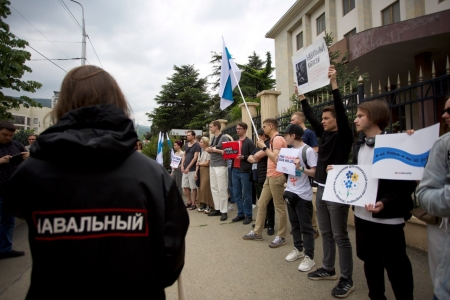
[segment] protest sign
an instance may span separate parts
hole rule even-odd
[[[223,142],[222,144],[222,148],[224,152],[223,155],[223,159],[233,159],[237,157],[240,153],[241,145],[241,141],[233,141],[229,142]]]
[[[372,165],[333,165],[333,169],[328,171],[326,183],[322,199],[328,201],[344,204],[360,206],[364,207],[365,204],[375,204],[378,186],[378,179],[372,178],[370,176]]]
[[[292,59],[295,80],[298,88],[299,94],[304,94],[308,92],[322,87],[329,84],[328,71],[330,64],[328,49],[325,41],[323,37],[322,37],[309,46],[295,53]]]
[[[429,127],[416,131],[411,135],[404,133],[395,134],[377,135],[375,141],[373,164],[372,172],[371,176],[375,178],[401,180],[421,180],[425,164],[426,164],[431,147],[439,136],[439,123]]]
[[[295,176],[296,175],[294,159],[299,158],[299,149],[289,148],[281,148],[278,157],[277,165],[276,167],[276,171],[288,174]]]
[[[178,168],[179,165],[182,159],[180,156],[173,155],[172,158],[172,160],[170,166],[173,168]]]

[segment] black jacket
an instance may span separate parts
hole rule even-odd
[[[353,137],[352,132],[339,89],[332,90],[333,95],[333,99],[336,115],[336,119],[338,130],[336,131],[325,131],[321,123],[317,118],[306,100],[301,101],[303,111],[307,120],[310,122],[317,136],[320,136],[318,159],[315,176],[315,179],[318,183],[325,184],[327,176],[326,169],[327,165],[338,164],[347,164],[353,141]]]
[[[255,148],[255,146],[252,140],[247,137],[242,141],[241,151],[241,155],[243,155],[244,159],[240,161],[240,171],[243,172],[247,173],[251,172],[252,166],[252,164],[247,161],[248,158],[251,154]]]
[[[170,175],[153,160],[134,150],[137,137],[130,119],[119,109],[112,105],[100,105],[78,109],[68,113],[38,137],[29,159],[23,162],[11,179],[7,196],[7,206],[17,214],[26,218],[29,228],[29,241],[33,259],[32,282],[26,299],[165,299],[164,288],[173,284],[184,266],[185,237],[189,223],[188,216],[181,197]]]

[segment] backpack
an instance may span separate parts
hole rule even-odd
[[[302,159],[305,164],[306,168],[306,169],[310,169],[310,167],[307,163],[307,158],[306,153],[309,148],[312,148],[308,145],[306,143],[302,150]],[[314,182],[313,183],[314,178],[310,176],[308,176],[309,180],[311,186],[313,186]]]

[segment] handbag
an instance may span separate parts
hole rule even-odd
[[[422,221],[428,224],[433,225],[437,225],[441,223],[441,218],[428,213],[421,207],[420,206],[418,202],[415,193],[414,196],[414,207],[410,212],[413,216]]]

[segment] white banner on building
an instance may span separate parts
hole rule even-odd
[[[328,49],[324,38],[322,37],[309,46],[298,51],[293,55],[292,60],[294,72],[294,77],[298,88],[299,94],[304,94],[308,92],[322,87],[329,84],[328,71],[330,64]]]
[[[175,136],[186,136],[188,131],[190,131],[190,129],[173,129],[170,131],[170,135]],[[196,135],[202,135],[202,130],[192,130],[194,131]]]

